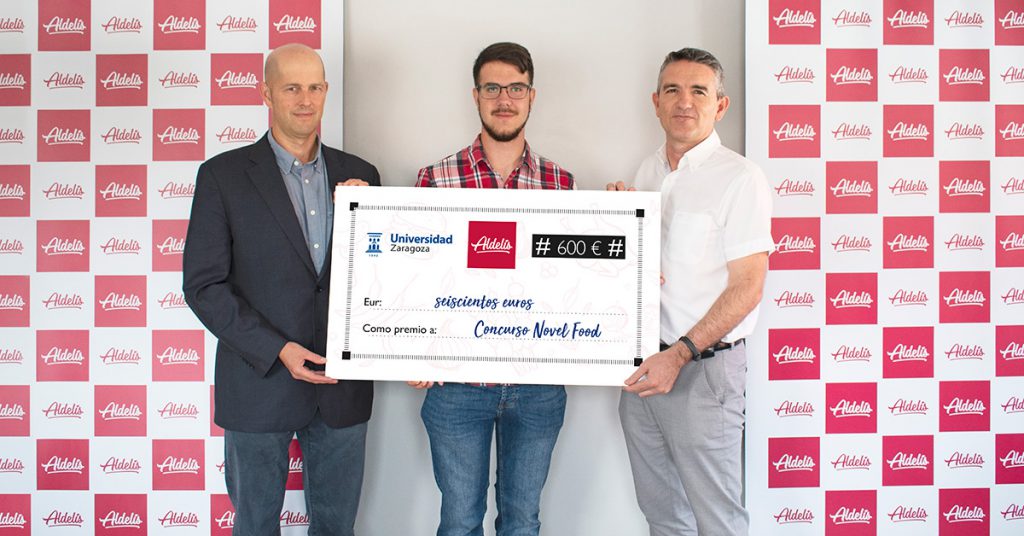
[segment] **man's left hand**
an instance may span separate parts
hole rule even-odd
[[[688,360],[684,355],[687,351],[678,344],[647,358],[625,382],[626,386],[624,390],[631,393],[637,394],[642,397],[669,393],[673,387],[681,368]]]
[[[370,186],[367,182],[361,179],[355,178],[350,178],[342,182],[337,185],[344,186]]]

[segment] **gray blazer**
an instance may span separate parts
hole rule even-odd
[[[308,425],[318,408],[329,427],[345,427],[369,420],[373,394],[372,381],[342,381],[332,385],[316,385],[293,379],[277,356],[287,341],[294,341],[320,355],[325,355],[331,259],[329,255],[318,277],[267,136],[256,143],[217,155],[199,167],[183,259],[183,288],[186,301],[201,322],[218,338],[215,369],[215,423],[223,428],[242,432],[271,432],[294,431]],[[376,187],[381,183],[376,167],[357,157],[323,145],[322,150],[330,188],[350,178],[359,178]]]

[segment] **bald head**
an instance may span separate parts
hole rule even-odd
[[[268,56],[265,63],[264,76],[264,82],[272,86],[274,82],[280,78],[282,71],[282,66],[294,62],[316,62],[319,66],[321,75],[325,77],[325,71],[323,61],[317,52],[313,49],[305,45],[297,43],[290,43],[279,47],[273,50]]]

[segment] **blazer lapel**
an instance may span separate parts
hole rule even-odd
[[[273,151],[265,135],[253,148],[250,154],[250,158],[254,165],[247,170],[248,176],[268,206],[274,218],[311,274],[316,278],[316,273],[308,247],[296,216],[295,211],[274,156]]]
[[[334,191],[338,184],[348,179],[345,175],[346,171],[343,161],[343,153],[323,145],[322,152],[325,162],[325,166],[331,202],[334,206],[334,219],[336,224],[339,217],[347,217],[349,211],[340,209],[338,204],[334,204]],[[328,242],[328,253],[321,274],[321,278],[328,275],[330,272],[333,254],[333,227],[329,234],[330,238]]]

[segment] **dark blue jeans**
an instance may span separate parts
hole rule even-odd
[[[442,495],[441,516],[437,536],[482,536],[489,477],[492,432],[496,439],[497,467],[495,494],[498,513],[495,525],[498,536],[533,536],[540,533],[539,509],[541,493],[548,474],[551,456],[564,418],[566,395],[563,386],[531,385],[512,385],[485,387],[467,384],[447,384],[428,389],[421,413],[429,437],[435,478]]]
[[[229,496],[236,510],[235,526],[232,533],[237,536],[268,536],[280,534],[280,517],[283,505],[289,462],[288,448],[293,435],[297,435],[303,455],[304,498],[310,522],[308,536],[352,536],[362,486],[367,423],[337,429],[328,427],[317,413],[312,422],[304,428],[295,432],[269,433],[250,433],[225,430],[225,477]]]

